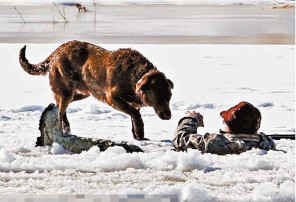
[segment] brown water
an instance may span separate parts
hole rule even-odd
[[[42,43],[62,42],[75,39],[93,42],[94,43],[195,43],[266,44],[295,44],[295,8],[277,9],[272,9],[269,5],[264,6],[260,5],[244,6],[237,5],[231,6],[189,6],[167,5],[135,5],[113,6],[92,6],[86,8],[90,11],[83,13],[79,13],[75,7],[63,6],[59,5],[61,12],[65,14],[67,22],[64,22],[58,10],[55,6],[48,5],[38,6],[17,6],[17,9],[21,14],[25,21],[24,23],[15,9],[11,6],[0,5],[0,42],[5,43],[17,43],[21,42]]]

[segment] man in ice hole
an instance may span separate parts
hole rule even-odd
[[[186,151],[188,148],[197,149],[204,153],[209,153],[221,155],[230,154],[239,154],[253,148],[257,148],[265,150],[276,150],[274,141],[263,133],[257,133],[261,123],[261,114],[259,110],[251,104],[247,102],[240,102],[239,104],[226,111],[222,111],[220,114],[226,125],[226,131],[220,131],[220,135],[215,133],[202,135],[197,134],[197,127],[204,127],[203,117],[200,113],[192,112],[188,112],[186,116],[180,119],[173,140],[173,144],[176,151]],[[57,108],[54,104],[50,104],[44,111],[41,117],[39,128],[41,132],[41,136],[37,138],[36,146],[41,146],[50,145],[54,142],[58,142],[60,144],[66,149],[75,153],[79,153],[84,150],[87,150],[95,145],[99,146],[102,151],[106,150],[109,146],[122,146],[129,152],[142,152],[141,148],[134,145],[130,145],[124,142],[118,143],[114,143],[109,140],[95,139],[79,137],[74,135],[70,136],[64,136],[58,124]]]
[[[276,150],[274,141],[263,133],[257,133],[261,123],[261,114],[259,110],[251,104],[243,101],[226,111],[222,111],[220,115],[223,119],[226,126],[226,131],[220,131],[220,135],[215,133],[202,135],[197,134],[197,127],[204,127],[203,117],[200,113],[192,112],[187,112],[186,116],[180,119],[173,139],[173,144],[176,151],[186,151],[188,148],[197,149],[204,153],[209,153],[221,155],[230,154],[239,154],[253,148],[257,148],[265,150]]]

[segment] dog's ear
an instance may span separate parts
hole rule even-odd
[[[174,83],[169,79],[166,80],[169,82],[171,89],[175,88],[174,87]]]
[[[145,74],[144,75],[137,83],[136,86],[136,93],[139,94],[148,87],[149,87],[148,85],[148,81],[150,80],[152,76],[159,74],[161,73],[156,69],[152,69],[154,70],[148,70],[150,71]]]
[[[144,89],[145,91],[146,85],[147,87],[148,77],[143,77],[142,79],[137,82],[136,87],[136,92],[137,94],[141,94]]]

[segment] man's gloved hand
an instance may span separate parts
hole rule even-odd
[[[199,124],[198,123],[198,127],[204,127],[203,117],[199,112],[191,111],[187,111],[186,114],[191,117],[197,119]]]

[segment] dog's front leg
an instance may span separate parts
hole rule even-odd
[[[144,124],[140,114],[140,112],[138,117],[138,115],[135,117],[131,117],[132,123],[132,128],[133,138],[137,140],[146,140],[148,139],[144,138]]]
[[[139,110],[138,110],[130,105],[130,104],[120,98],[120,96],[110,96],[110,99],[108,99],[108,104],[112,106],[114,108],[131,116],[132,122],[132,130],[134,139],[141,140],[146,140],[144,137],[144,124],[140,114]]]
[[[149,140],[148,138],[144,138],[144,135],[142,137],[140,138],[138,134],[140,133],[138,132],[136,132],[137,126],[141,125],[142,123],[143,125],[143,131],[144,129],[144,124],[141,117],[140,116],[141,123],[139,123],[135,122],[133,118],[131,118],[132,126],[132,131],[134,139],[141,140]],[[144,134],[144,131],[143,133]]]

